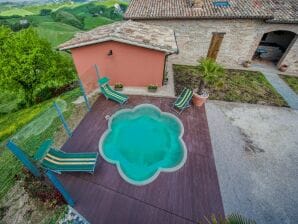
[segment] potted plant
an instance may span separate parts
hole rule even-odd
[[[281,72],[285,72],[288,68],[288,65],[284,64],[282,64],[279,68],[279,69]]]
[[[247,60],[243,62],[243,66],[247,68],[250,67],[252,62],[249,60]]]
[[[222,77],[224,73],[224,69],[222,66],[215,62],[215,60],[210,58],[202,58],[199,62],[199,71],[196,75],[200,77],[200,80],[198,88],[194,90],[193,97],[193,104],[197,106],[201,106],[205,103],[209,96],[209,94],[205,87],[208,85],[212,85],[219,86],[223,84],[221,80]]]
[[[123,89],[123,84],[121,83],[116,83],[114,87],[115,90],[118,91],[122,91]]]
[[[158,87],[157,85],[150,84],[148,87],[148,91],[151,92],[156,92]]]

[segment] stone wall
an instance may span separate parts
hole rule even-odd
[[[141,20],[141,22],[165,26],[174,29],[179,50],[178,55],[170,55],[168,58],[168,63],[191,64],[189,65],[196,64],[198,59],[206,56],[208,51],[213,32],[226,32],[218,56],[217,61],[227,67],[236,67],[242,64],[243,61],[247,60],[251,60],[254,53],[264,33],[265,33],[277,30],[285,30],[294,32],[298,34],[298,24],[272,24],[257,20]],[[298,75],[298,41],[296,41],[288,52],[286,52],[286,57],[283,57],[281,64],[285,64],[289,65],[288,72],[295,75]]]

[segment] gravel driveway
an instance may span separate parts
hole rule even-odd
[[[298,111],[283,108],[216,101],[209,101],[206,105],[207,114],[216,165],[219,178],[225,213],[228,214],[237,212],[247,217],[252,218],[261,224],[265,224],[298,223]]]

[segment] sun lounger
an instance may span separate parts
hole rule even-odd
[[[190,100],[192,99],[193,91],[187,88],[184,88],[182,92],[178,97],[174,103],[173,104],[172,109],[179,114],[181,114],[184,110],[190,106]],[[178,109],[178,111],[176,110],[174,109]]]
[[[106,77],[102,77],[104,78],[99,79],[98,82],[102,93],[106,98],[107,99],[113,100],[121,104],[123,104],[127,102],[128,98],[129,97],[116,91],[112,89],[110,85],[109,84],[109,79]]]
[[[34,159],[39,162],[40,165],[44,168],[52,171],[57,173],[66,172],[88,172],[93,173],[96,165],[98,154],[97,152],[77,153],[67,153],[62,151],[58,149],[54,149],[51,145],[52,141],[48,140],[43,143],[35,154]]]

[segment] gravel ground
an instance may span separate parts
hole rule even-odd
[[[264,224],[298,223],[298,214],[297,210],[298,204],[298,111],[283,108],[216,101],[209,101],[206,105],[207,114],[210,132],[223,201],[224,205],[225,213],[229,214],[237,212],[249,218],[253,218],[257,223]]]

